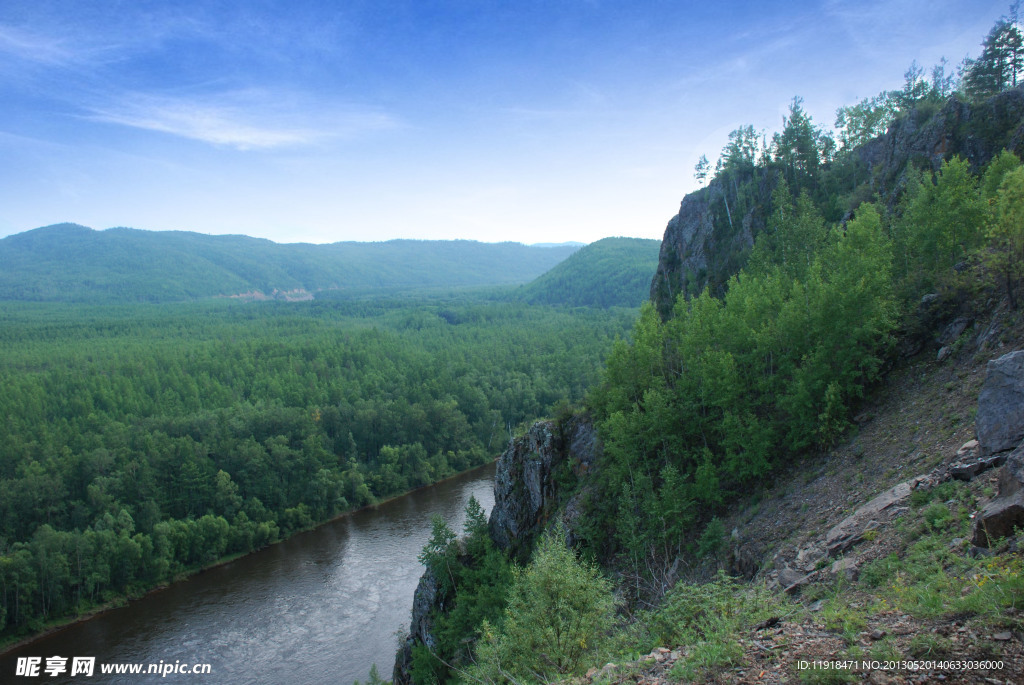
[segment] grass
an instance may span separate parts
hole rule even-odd
[[[768,618],[792,614],[802,609],[785,596],[771,592],[760,586],[754,586],[720,573],[715,580],[704,584],[681,583],[671,590],[659,608],[647,614],[637,623],[645,626],[645,634],[634,636],[633,648],[642,643],[647,650],[656,645],[688,645],[686,652],[672,667],[671,674],[674,679],[687,681],[701,679],[743,663],[743,648],[739,641],[741,635]]]
[[[896,609],[921,619],[950,619],[954,617],[968,617],[994,625],[1007,624],[1007,608],[1024,609],[1024,560],[1014,555],[1001,555],[980,559],[972,559],[963,553],[964,547],[952,541],[970,537],[972,523],[969,513],[976,504],[976,499],[968,486],[958,481],[948,481],[928,490],[915,491],[911,497],[911,511],[898,523],[897,533],[901,538],[901,550],[868,563],[862,568],[859,580],[860,588],[875,593],[879,607]],[[949,649],[940,638],[921,638],[911,646],[914,651],[925,653]]]
[[[912,637],[908,645],[909,654],[914,657],[920,659],[939,659],[947,655],[950,651],[952,647],[951,641],[946,637],[933,633],[920,633]]]

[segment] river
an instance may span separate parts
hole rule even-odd
[[[347,516],[230,563],[212,569],[120,608],[68,627],[0,657],[0,683],[194,683],[204,685],[319,683],[350,685],[356,680],[365,681],[374,662],[383,678],[390,679],[399,635],[409,629],[413,592],[423,569],[416,557],[430,536],[432,514],[440,514],[456,532],[462,533],[465,506],[472,494],[488,512],[493,504],[493,464],[439,484]],[[101,663],[161,664],[210,664],[209,675],[102,675]],[[40,678],[15,677],[17,657],[41,657]],[[96,657],[93,677],[70,676],[72,657]],[[67,657],[67,672],[54,678],[44,675],[48,657]]]

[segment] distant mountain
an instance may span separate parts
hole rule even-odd
[[[427,288],[522,284],[549,270],[577,250],[577,246],[539,248],[508,242],[394,240],[383,242],[342,242],[324,245],[285,244],[239,235],[212,235],[173,231],[159,232],[120,228],[98,231],[76,224],[57,224],[0,239],[0,300],[49,301],[158,302],[183,301],[220,296],[238,296],[250,298],[307,299],[323,292],[409,291]]]
[[[533,247],[574,247],[579,248],[583,247],[587,244],[585,243],[570,241],[569,242],[557,243],[531,243],[530,246]]]
[[[637,307],[648,298],[651,280],[658,266],[660,241],[634,238],[606,238],[583,247],[546,273],[516,290],[516,297],[530,303],[559,304],[574,306],[624,306]]]

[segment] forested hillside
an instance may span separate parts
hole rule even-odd
[[[600,365],[614,339],[627,333],[634,310],[590,310],[569,314],[550,308],[462,299],[403,299],[292,303],[211,302],[206,304],[97,306],[27,303],[0,304],[0,579],[0,640],[41,630],[48,622],[166,583],[228,555],[249,552],[343,512],[430,483],[494,458],[519,424],[576,401],[599,376]]]
[[[520,300],[536,304],[562,304],[570,306],[618,306],[637,307],[647,299],[651,277],[658,264],[659,241],[634,238],[606,238],[586,246],[546,273],[515,291],[515,296]]]
[[[587,674],[595,682],[621,682],[619,672],[603,664],[640,656],[661,645],[682,645],[666,678],[630,682],[727,681],[744,675],[736,631],[783,612],[785,602],[726,579],[689,585],[679,580],[705,581],[728,534],[721,520],[743,496],[756,514],[759,488],[806,459],[827,462],[864,398],[956,316],[989,316],[1002,307],[1016,323],[1024,273],[1024,94],[1017,81],[1024,68],[1024,36],[1014,20],[1001,19],[985,40],[980,58],[964,62],[961,80],[941,63],[929,73],[912,64],[901,91],[888,91],[838,111],[834,134],[812,120],[796,96],[781,131],[769,134],[748,126],[734,130],[714,167],[704,158],[694,171],[707,187],[685,198],[667,229],[655,280],[629,341],[618,341],[580,413],[537,425],[504,455],[496,490],[507,494],[492,513],[490,542],[469,538],[474,547],[464,551],[438,530],[423,554],[428,569],[421,586],[439,596],[429,619],[417,619],[395,671],[396,682],[556,682]],[[893,593],[894,611],[924,611],[922,593],[958,586],[947,575],[980,568],[965,553],[924,568],[890,560],[891,568],[913,568],[914,589]],[[1002,594],[976,613],[988,621],[1020,603],[1020,560],[1011,554],[987,568]],[[522,573],[478,572],[524,559],[524,546],[541,541]],[[510,475],[521,472],[541,482],[520,495]],[[927,514],[967,525],[967,514],[931,507]],[[594,422],[600,449],[586,447],[595,440],[579,427]],[[932,595],[929,616],[940,615],[944,595]],[[742,560],[751,575],[771,558]],[[960,326],[943,354],[965,344]],[[958,543],[936,537],[927,543],[949,549]],[[926,520],[917,534],[946,529]],[[848,654],[866,653],[850,636]],[[917,507],[933,501],[923,490]]]
[[[254,298],[309,299],[316,295],[344,297],[372,292],[388,293],[435,288],[521,284],[542,274],[579,249],[575,244],[533,248],[517,243],[397,240],[370,243],[342,242],[325,245],[281,244],[245,236],[215,236],[184,232],[158,232],[121,228],[98,231],[72,224],[59,224],[0,239],[0,300],[83,302],[177,302],[220,296],[246,295]]]

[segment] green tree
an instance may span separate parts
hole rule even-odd
[[[1004,149],[989,164],[982,178],[980,186],[982,198],[994,207],[998,198],[998,191],[1006,174],[1011,171],[1021,166],[1021,161],[1013,152]]]
[[[883,134],[894,119],[897,107],[895,99],[890,92],[885,91],[876,96],[864,99],[854,105],[840,107],[836,113],[835,127],[839,134],[840,150],[847,151],[864,144]]]
[[[791,102],[788,116],[783,118],[783,130],[773,136],[774,159],[786,169],[786,178],[792,184],[814,178],[822,162],[828,161],[834,141],[819,128],[815,126],[810,116],[803,108],[803,99],[796,95]]]
[[[988,254],[991,267],[1003,280],[1011,307],[1016,309],[1018,305],[1016,293],[1024,273],[1024,167],[1019,167],[1006,173],[1000,186],[994,215],[990,223],[988,232],[992,247]]]
[[[707,180],[710,168],[710,164],[706,156],[702,154],[695,167],[695,172],[694,177],[703,188]]]
[[[744,172],[753,169],[755,165],[759,142],[761,137],[752,125],[746,125],[734,130],[729,133],[729,141],[723,149],[720,158],[720,171],[731,172]]]
[[[939,278],[947,278],[953,267],[981,245],[985,216],[985,206],[977,190],[977,179],[971,174],[969,162],[957,156],[943,163],[933,182],[925,175],[910,187],[902,206],[902,215],[896,221],[895,230],[898,254],[902,257],[902,274],[908,281],[910,297],[918,296],[922,289],[933,287]]]
[[[440,515],[436,514],[431,517],[432,532],[430,537],[424,548],[418,556],[418,560],[431,571],[441,587],[443,593],[455,591],[458,586],[456,575],[456,571],[458,564],[458,550],[457,537]]]
[[[579,671],[588,656],[597,653],[606,639],[613,620],[615,604],[610,581],[593,565],[580,561],[564,542],[564,531],[559,530],[542,536],[528,568],[515,573],[503,622],[499,628],[485,622],[476,653],[476,665],[470,674],[488,682],[519,682],[537,679],[548,683]]]
[[[1002,17],[995,24],[983,42],[981,55],[976,60],[968,61],[963,80],[965,89],[969,97],[978,98],[986,97],[1017,85],[1019,76],[1024,68],[1024,36],[1017,24],[1017,2],[1011,9],[1011,18]]]

